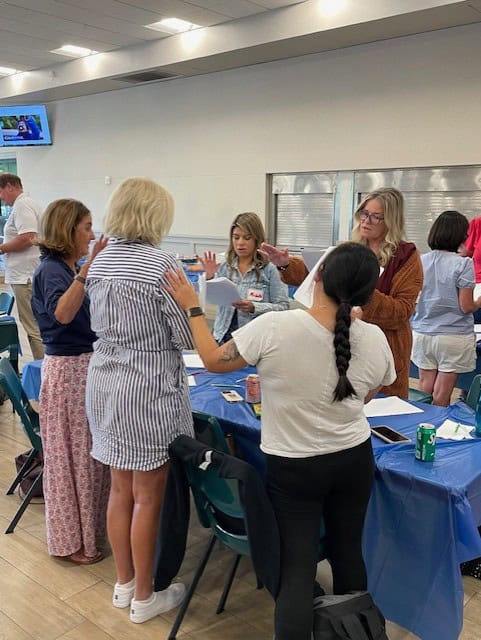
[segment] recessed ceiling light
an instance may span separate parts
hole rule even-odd
[[[181,19],[173,18],[167,18],[151,24],[145,26],[150,29],[172,33],[178,33],[192,30],[200,27],[200,25],[186,21]]]
[[[76,57],[74,58],[89,56],[98,53],[97,51],[86,48],[73,45],[65,45],[49,52],[70,57]]]
[[[0,75],[11,75],[15,74],[19,72],[19,70],[7,67],[0,66]]]
[[[346,0],[320,0],[320,6],[321,10],[327,17],[332,16],[343,11],[346,7]]]

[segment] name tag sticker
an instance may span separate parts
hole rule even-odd
[[[247,300],[251,301],[255,301],[259,302],[263,300],[264,295],[263,290],[257,289],[249,289],[247,295]]]

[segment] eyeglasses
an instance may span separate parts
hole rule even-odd
[[[362,221],[367,221],[371,224],[375,225],[379,224],[384,221],[384,216],[382,216],[375,214],[370,213],[366,210],[362,210],[358,212],[359,219]]]

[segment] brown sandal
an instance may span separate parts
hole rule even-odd
[[[99,551],[95,556],[86,556],[81,552],[77,552],[73,554],[66,556],[53,556],[56,558],[63,561],[68,562],[79,565],[88,565],[96,563],[104,559],[103,553]]]

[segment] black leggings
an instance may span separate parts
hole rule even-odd
[[[367,590],[366,572],[362,554],[362,530],[374,476],[374,463],[370,438],[361,445],[335,453],[306,458],[287,458],[267,455],[267,487],[277,518],[281,539],[281,584],[275,607],[275,640],[311,640],[313,620],[313,593],[319,549],[321,523],[323,518],[326,531],[326,553],[332,568],[334,594],[342,594],[354,590]]]

